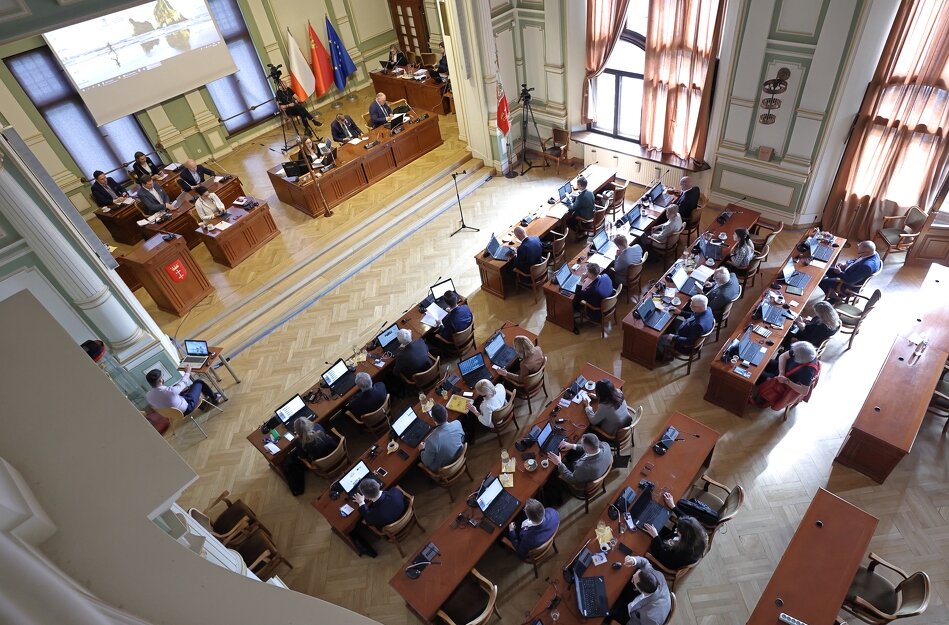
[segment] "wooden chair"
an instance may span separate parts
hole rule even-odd
[[[930,577],[924,572],[917,572],[911,575],[884,560],[872,551],[868,557],[870,561],[868,566],[859,568],[851,584],[842,608],[862,621],[875,625],[882,625],[896,620],[920,615],[927,609],[930,596]],[[896,584],[875,572],[878,565],[895,572],[901,579]]]
[[[390,107],[393,111],[401,107],[409,107],[406,99],[403,98],[390,103],[388,103]]]
[[[420,392],[427,393],[433,389],[437,384],[440,378],[440,357],[434,357],[430,355],[430,360],[432,361],[432,365],[429,369],[416,373],[412,375],[412,383],[417,387]]]
[[[699,338],[693,346],[686,352],[681,351],[677,348],[675,343],[673,343],[672,355],[674,360],[679,360],[687,362],[687,375],[690,375],[693,362],[697,361],[701,356],[701,351],[707,338],[715,331],[714,325],[713,328]]]
[[[856,296],[860,295],[868,283],[882,271],[882,261],[880,268],[860,282],[853,284],[849,284],[845,282],[840,278],[835,278],[831,279],[832,285],[826,290],[825,295],[827,299],[833,302],[841,302],[854,304],[858,301]]]
[[[436,334],[435,339],[438,351],[448,356],[453,357],[463,358],[467,353],[476,349],[476,345],[474,331],[474,324],[473,322],[466,328],[453,334],[450,342],[444,339],[440,334]]]
[[[680,237],[682,230],[676,233],[670,234],[664,243],[659,243],[651,238],[648,239],[651,250],[654,254],[659,254],[662,260],[663,265],[670,265],[672,261],[678,254],[678,249],[680,241]]]
[[[585,513],[589,514],[589,505],[590,501],[606,493],[605,482],[613,466],[613,458],[611,455],[609,466],[602,476],[584,485],[579,485],[563,480],[572,496],[576,498],[584,501]]]
[[[881,290],[877,289],[868,297],[859,294],[855,294],[851,296],[855,303],[838,303],[835,307],[841,321],[840,333],[846,335],[850,335],[847,348],[849,350],[855,337],[859,332],[860,328],[864,320],[872,311],[882,296]],[[862,307],[857,305],[861,299],[864,303]]]
[[[366,128],[368,133],[368,130],[372,129],[372,124],[370,115],[367,111],[366,113],[362,113],[362,118],[364,122]]]
[[[506,403],[499,409],[492,412],[492,429],[495,433],[498,439],[499,447],[503,447],[501,432],[512,422],[515,427],[515,431],[521,430],[514,414],[514,405],[515,393],[513,389],[506,389]]]
[[[715,319],[715,342],[718,342],[720,335],[720,329],[728,327],[728,320],[732,309],[735,302],[742,297],[742,289],[740,285],[738,295],[716,314],[713,312],[713,316]]]
[[[454,501],[451,487],[461,479],[462,475],[467,475],[469,481],[474,481],[467,466],[466,457],[468,444],[464,443],[457,458],[448,465],[436,471],[433,471],[420,461],[418,466],[434,481],[440,486],[448,491],[450,501]]]
[[[627,293],[627,303],[632,303],[635,294],[635,302],[639,303],[642,290],[641,280],[642,273],[648,258],[649,251],[643,253],[641,264],[629,266],[625,285]]]
[[[538,303],[539,294],[544,285],[548,280],[548,266],[550,254],[542,258],[540,262],[534,265],[530,266],[528,272],[524,272],[517,268],[514,268],[515,282],[518,287],[532,290],[534,297],[534,303]]]
[[[548,360],[545,355],[543,366],[536,372],[527,376],[523,383],[519,383],[512,380],[511,384],[515,392],[515,397],[518,399],[527,400],[529,411],[532,415],[533,412],[531,399],[543,392],[545,399],[548,395],[545,384],[545,371]]]
[[[766,247],[768,252],[778,234],[782,232],[785,226],[783,221],[774,222],[766,219],[759,218],[758,222],[752,227],[752,241],[756,250],[763,251]],[[762,258],[767,261],[767,253],[764,253]],[[765,233],[763,237],[759,235]]]
[[[268,533],[258,529],[235,549],[241,556],[248,568],[262,581],[266,581],[274,575],[279,565],[284,564],[292,569],[292,565],[277,549]]]
[[[550,241],[552,248],[549,257],[549,265],[555,271],[561,267],[566,260],[565,252],[567,235],[566,232],[562,234],[552,230],[550,233],[551,238]]]
[[[687,246],[691,244],[692,239],[698,236],[700,231],[701,212],[707,201],[706,196],[702,193],[698,206],[692,213],[688,221],[684,223],[683,233],[685,236],[685,243]]]
[[[809,398],[819,379],[819,373],[811,379],[808,392],[800,395],[785,407],[782,414],[782,422],[786,422],[788,418],[790,411],[802,402],[807,400],[804,398]],[[825,341],[818,350],[819,353],[828,341]]]
[[[390,395],[387,394],[383,403],[378,409],[360,416],[356,416],[349,410],[345,411],[346,416],[362,429],[369,431],[372,435],[376,437],[380,436],[390,428]]]
[[[874,234],[874,240],[878,240],[883,248],[880,261],[884,261],[890,252],[907,252],[915,243],[927,219],[926,213],[916,206],[911,206],[903,216],[897,216],[883,217],[883,226]]]
[[[528,551],[526,557],[520,558],[521,561],[532,565],[535,577],[535,579],[539,579],[538,565],[554,557],[555,554],[559,553],[555,542],[559,527],[559,522],[558,526],[551,537],[544,543]],[[501,541],[503,546],[516,553],[514,546],[507,536],[504,536]]]
[[[410,66],[418,66],[418,58],[415,52],[410,50],[405,51],[406,60]]]
[[[436,619],[446,625],[484,625],[489,622],[494,615],[501,616],[497,609],[498,587],[473,568],[465,579],[436,613]]]
[[[589,220],[583,219],[578,217],[576,221],[575,237],[575,241],[580,241],[586,238],[594,236],[598,231],[602,229],[605,223],[607,208],[605,207],[597,207],[594,212],[593,218]]]
[[[770,252],[770,248],[766,246],[765,248],[755,254],[749,264],[745,269],[736,269],[735,272],[737,278],[741,280],[741,287],[743,293],[747,291],[747,286],[750,279],[752,289],[756,281],[756,277],[760,272],[760,265]]]
[[[406,509],[400,518],[392,523],[381,528],[369,526],[372,531],[379,536],[384,538],[389,542],[396,545],[401,557],[405,556],[402,548],[401,543],[408,535],[414,527],[418,527],[423,534],[427,533],[425,529],[418,520],[414,508],[414,497],[405,491],[400,486],[395,486],[395,488],[402,492],[407,504]]]
[[[422,66],[433,66],[438,64],[438,60],[435,53],[427,52],[420,53],[421,61]]]
[[[618,324],[617,305],[619,296],[623,289],[623,285],[621,283],[613,292],[610,296],[602,299],[598,307],[591,306],[588,302],[584,301],[581,303],[580,318],[580,323],[600,323],[602,339],[607,337],[607,323],[610,316],[614,325]],[[599,320],[594,318],[595,313],[599,313]]]
[[[946,422],[941,433],[944,435],[949,431],[949,381],[946,380],[946,374],[949,373],[949,364],[944,365],[944,371],[934,391],[933,396],[927,409],[927,411],[939,417],[945,418]]]
[[[176,436],[179,425],[188,419],[207,440],[208,436],[195,419],[194,416],[198,408],[196,407],[192,412],[186,415],[181,411],[175,408],[168,408],[154,409],[154,411],[168,419],[170,423],[170,430],[173,436]]]
[[[630,421],[629,425],[619,428],[614,435],[610,435],[597,426],[591,426],[591,430],[602,440],[609,443],[615,456],[625,455],[622,452],[628,448],[630,453],[626,455],[631,455],[632,449],[635,445],[634,438],[634,430],[642,418],[643,410],[643,406],[640,406],[636,409],[627,406]]]
[[[339,433],[335,428],[331,428],[331,434],[339,440],[336,448],[324,457],[315,459],[311,462],[301,455],[300,460],[315,476],[329,480],[333,480],[349,466],[350,462],[346,438]]]
[[[607,206],[607,215],[613,219],[614,221],[625,214],[625,195],[630,181],[626,180],[621,183],[614,181],[612,184],[612,196]]]
[[[202,511],[195,508],[189,509],[189,515],[223,544],[227,547],[232,547],[245,541],[254,531],[261,530],[269,534],[271,533],[259,520],[256,514],[240,498],[232,502],[229,498],[230,492],[225,490],[219,495]],[[212,520],[210,515],[212,508],[222,501],[227,507]]]
[[[665,577],[669,590],[673,591],[678,581],[683,580],[701,561],[701,560],[686,566],[679,569],[671,569],[664,566],[660,562],[647,552],[645,556],[648,561],[652,564],[654,569],[660,573]]]
[[[559,175],[559,168],[561,161],[570,161],[569,153],[571,134],[569,130],[554,128],[552,130],[552,137],[541,141],[541,147],[546,163],[548,159],[557,161],[556,175]]]
[[[677,600],[674,593],[670,588],[670,611],[663,624],[664,625],[669,625],[672,621],[676,611],[677,604]]]
[[[740,484],[731,489],[712,479],[707,474],[703,474],[701,478],[702,485],[693,485],[683,498],[687,499],[694,498],[704,503],[717,512],[719,517],[716,523],[712,524],[701,523],[708,533],[709,551],[711,548],[712,540],[719,529],[725,527],[726,523],[734,517],[743,505],[744,497],[744,491]],[[713,486],[726,493],[723,499],[709,490]]]

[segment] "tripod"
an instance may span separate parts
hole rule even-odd
[[[280,69],[283,65],[277,65],[267,64],[270,71],[269,78],[273,81],[275,93],[281,88],[281,79],[282,73]],[[278,110],[278,115],[285,116],[290,122],[293,129],[294,138],[298,141],[301,134],[296,124],[294,116],[287,114],[280,109],[280,102],[277,98]],[[284,119],[281,119],[281,127],[283,138],[284,147],[281,152],[287,153],[291,148],[287,135],[286,123]]]
[[[461,219],[461,224],[455,231],[450,234],[451,237],[463,231],[479,232],[480,229],[466,225],[464,218],[457,181],[457,176],[460,175],[466,174],[466,169],[460,172],[456,172],[451,174],[454,184],[459,212]]]
[[[540,132],[535,118],[533,112],[531,104],[532,97],[530,93],[535,88],[528,88],[526,84],[521,84],[522,88],[518,100],[523,103],[523,108],[521,124],[522,140],[522,150],[521,154],[522,164],[522,169],[519,175],[525,175],[527,171],[535,167],[550,167],[545,154],[544,156],[544,165],[534,165],[527,157],[527,141],[528,117],[533,125],[536,134],[540,140]]]

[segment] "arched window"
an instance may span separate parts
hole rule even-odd
[[[648,15],[648,1],[634,1],[629,5],[625,28],[607,63],[606,68],[593,82],[596,121],[589,125],[590,130],[616,137],[639,142],[640,132],[645,56],[645,37]]]

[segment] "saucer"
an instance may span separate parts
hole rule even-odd
[[[585,389],[588,391],[594,391],[595,389],[595,382],[593,381],[587,381],[585,385]]]
[[[714,266],[715,262],[713,259],[710,258],[705,261],[705,265],[710,267]]]
[[[673,306],[679,306],[681,303],[681,299],[677,297],[676,297],[672,299],[671,302]]]

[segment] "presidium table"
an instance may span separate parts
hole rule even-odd
[[[368,141],[365,137],[357,144],[348,143],[337,147],[336,165],[324,173],[317,171],[298,177],[287,177],[282,165],[269,169],[268,174],[278,199],[312,217],[333,215],[330,209],[442,144],[438,116],[424,114],[409,120],[396,134],[382,126],[368,131]]]
[[[444,97],[447,83],[436,83],[431,77],[421,81],[411,78],[411,74],[402,74],[396,75],[378,70],[370,73],[375,91],[385,93],[389,103],[402,99],[406,100],[410,106],[415,109],[442,114],[449,113]]]

